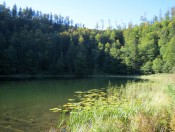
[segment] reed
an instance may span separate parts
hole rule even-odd
[[[173,75],[158,77],[161,75],[158,75],[156,80],[154,75],[154,81],[150,80],[145,82],[129,82],[124,86],[112,86],[110,85],[107,89],[106,94],[100,90],[100,92],[93,90],[89,92],[88,96],[89,100],[89,105],[82,106],[82,109],[73,109],[68,115],[66,120],[64,120],[65,128],[67,131],[78,132],[90,132],[99,131],[121,132],[119,131],[129,132],[133,131],[134,132],[144,132],[167,131],[171,131],[175,130],[175,78]],[[103,93],[103,95],[96,98],[92,98],[97,96],[97,94],[101,94],[99,93]],[[96,96],[89,96],[94,94],[96,92]],[[94,99],[93,101],[90,100]]]

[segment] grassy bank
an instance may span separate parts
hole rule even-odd
[[[68,117],[66,115],[59,123],[59,128],[69,130],[67,131],[80,132],[106,131],[115,132],[125,131],[141,132],[166,131],[170,131],[175,130],[175,76],[171,75],[158,75],[154,76],[148,76],[142,77],[151,80],[147,82],[138,82],[140,83],[132,82],[128,82],[126,86],[116,87],[118,86],[108,86],[105,96],[100,96],[94,98],[91,93],[88,96],[88,102],[87,99],[82,102],[86,102],[87,105],[83,105],[80,109],[73,108]],[[80,102],[78,108],[83,104]],[[82,96],[87,96],[87,94],[86,94]]]

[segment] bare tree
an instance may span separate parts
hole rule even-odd
[[[101,28],[103,31],[104,27],[104,20],[102,19],[100,20],[101,24]]]

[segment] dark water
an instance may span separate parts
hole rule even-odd
[[[48,109],[60,106],[66,103],[68,98],[74,98],[74,91],[85,91],[90,89],[99,88],[106,88],[109,83],[109,81],[113,84],[124,84],[129,80],[122,78],[123,79],[117,78],[106,78],[108,77],[102,78],[77,78],[55,79],[31,80],[6,81],[1,81],[0,84],[0,132],[11,132],[21,130],[27,132],[33,132],[48,131],[52,127],[56,127],[56,124],[59,117],[58,113],[53,113]],[[129,79],[130,81],[135,79]]]

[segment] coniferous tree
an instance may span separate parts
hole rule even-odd
[[[146,17],[142,17],[142,23],[139,25],[128,24],[128,28],[123,28],[113,29],[111,23],[106,30],[103,30],[104,26],[103,20],[101,23],[101,29],[88,29],[82,26],[82,24],[77,24],[73,25],[73,21],[68,17],[64,17],[60,15],[44,14],[40,11],[36,11],[29,7],[23,9],[14,5],[11,9],[6,7],[5,3],[0,5],[0,75],[21,74],[64,74],[83,75],[103,73],[112,74],[136,74],[143,73],[147,74],[151,73],[170,72],[175,65],[175,48],[174,50],[175,44],[175,16],[174,6],[169,12],[168,10],[163,18],[160,12],[159,19],[156,15],[150,22]]]

